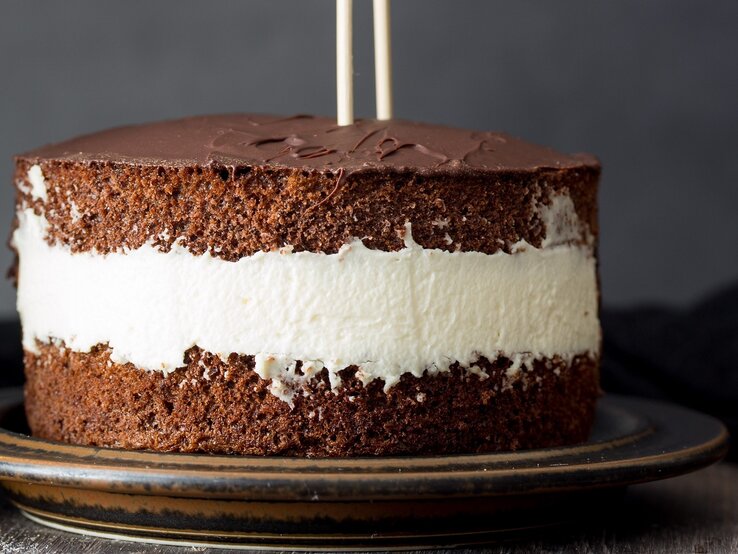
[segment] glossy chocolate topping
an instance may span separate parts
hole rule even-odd
[[[246,114],[226,114],[194,117],[112,129],[43,147],[20,156],[31,161],[117,162],[163,166],[218,165],[237,167],[265,165],[322,170],[402,169],[406,168],[421,172],[437,170],[448,171],[533,171],[539,169],[558,169],[600,165],[594,157],[584,154],[567,155],[499,133],[472,131],[400,120],[383,121],[359,119],[354,125],[339,127],[333,119],[303,115],[287,117]]]

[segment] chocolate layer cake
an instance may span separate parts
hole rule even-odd
[[[596,194],[600,166],[591,155],[564,155],[508,136],[399,121],[365,120],[340,128],[332,120],[306,116],[282,118],[241,114],[199,117],[114,129],[42,148],[16,158],[17,218],[11,242],[17,253],[18,306],[23,326],[28,421],[35,436],[81,444],[171,451],[312,456],[347,456],[491,451],[561,445],[585,440],[591,427],[598,388],[599,349]]]

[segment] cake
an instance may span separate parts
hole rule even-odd
[[[596,252],[598,161],[588,154],[567,155],[505,135],[400,121],[361,120],[342,128],[326,117],[233,114],[196,117],[107,130],[38,149],[16,157],[17,214],[10,242],[18,257],[15,270],[25,358],[25,405],[29,426],[36,437],[78,444],[163,451],[331,457],[489,452],[566,445],[588,439],[597,399],[600,338]]]

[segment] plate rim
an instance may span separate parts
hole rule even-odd
[[[660,436],[659,422],[650,422],[650,429],[635,436],[627,435],[620,445],[605,441],[565,447],[509,452],[436,456],[359,458],[325,458],[319,459],[147,452],[73,445],[36,438],[0,428],[0,482],[63,486],[87,490],[200,498],[234,498],[267,501],[337,501],[373,499],[400,500],[409,497],[426,498],[536,494],[622,486],[671,477],[704,467],[720,460],[728,451],[728,433],[724,424],[715,418],[690,409],[661,401],[607,394],[599,401],[643,418],[649,411],[678,413],[714,430],[709,439],[695,441],[683,448],[618,459],[543,466],[515,467],[514,462],[555,460],[587,451],[594,455],[624,451]],[[58,461],[55,466],[46,460],[29,458],[10,451],[9,443],[33,450],[34,446],[86,455],[97,462],[110,458],[109,465],[88,466],[80,473],[80,462]],[[179,468],[123,468],[121,459],[149,459],[153,465],[164,458]],[[0,409],[9,407],[7,390],[0,390]],[[241,463],[237,469],[224,469],[217,465],[224,461]],[[212,467],[208,470],[180,463],[194,460]],[[276,471],[267,472],[260,468],[270,463],[285,466]],[[510,467],[483,468],[484,463],[509,463]],[[68,469],[70,476],[61,478],[59,468]],[[173,483],[173,472],[181,482],[179,486]],[[386,471],[369,471],[372,466]],[[312,466],[312,471],[305,472],[305,465]],[[401,470],[409,464],[416,469]]]

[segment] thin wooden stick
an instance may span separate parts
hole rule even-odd
[[[336,0],[336,13],[337,31],[336,35],[337,67],[337,123],[342,126],[354,124],[353,74],[352,29],[352,16],[353,0]]]
[[[390,23],[390,0],[373,0],[374,28],[375,66],[376,106],[378,120],[388,120],[393,117],[392,78]]]

